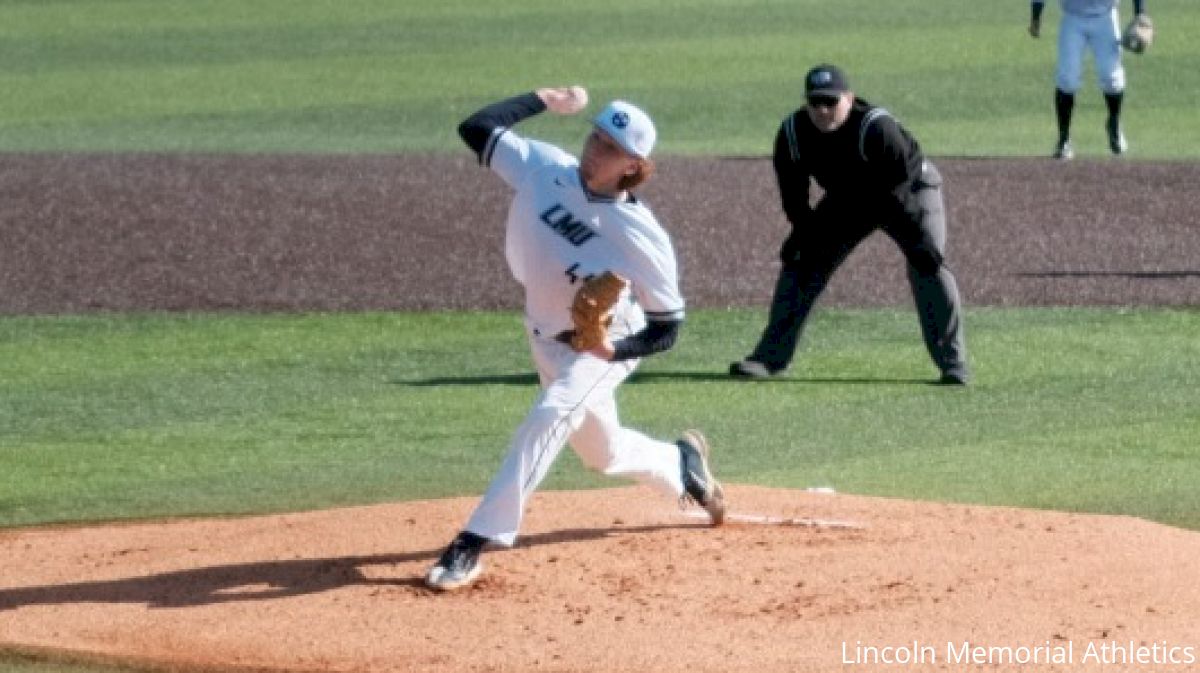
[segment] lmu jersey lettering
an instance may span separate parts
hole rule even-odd
[[[560,204],[556,204],[541,214],[540,219],[548,225],[551,229],[565,238],[575,246],[580,246],[595,236],[595,232],[582,222],[574,219],[571,214]]]

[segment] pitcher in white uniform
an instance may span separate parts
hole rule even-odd
[[[481,573],[480,551],[489,543],[512,547],[517,538],[526,503],[568,441],[586,466],[608,475],[631,478],[674,498],[694,501],[706,510],[714,523],[721,523],[725,513],[724,493],[708,467],[709,444],[700,432],[689,429],[677,442],[660,441],[620,425],[614,395],[616,388],[632,373],[641,358],[672,347],[685,314],[672,242],[649,209],[631,191],[654,173],[650,154],[657,136],[653,122],[643,110],[622,100],[610,103],[595,117],[580,160],[555,146],[522,137],[511,128],[518,122],[548,109],[559,114],[574,114],[586,107],[587,92],[580,87],[545,88],[489,105],[467,118],[458,129],[465,143],[515,192],[507,217],[505,251],[510,270],[525,292],[525,326],[541,388],[533,406],[513,436],[501,467],[468,521],[428,573],[425,583],[439,591],[469,586]],[[590,352],[575,352],[568,343],[573,326],[569,309],[581,280],[608,270],[630,281],[615,309],[610,338]]]
[[[1108,112],[1106,127],[1110,150],[1115,155],[1123,155],[1128,148],[1121,124],[1121,111],[1126,84],[1124,67],[1121,62],[1119,0],[1060,0],[1062,15],[1058,33],[1055,103],[1058,128],[1058,137],[1053,156],[1064,161],[1073,158],[1074,153],[1070,139],[1070,129],[1076,93],[1080,87],[1085,50],[1091,49],[1099,86],[1104,96]],[[1040,37],[1041,18],[1045,0],[1031,0],[1030,36]],[[1134,13],[1144,14],[1144,0],[1133,0]]]

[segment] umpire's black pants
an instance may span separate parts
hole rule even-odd
[[[968,375],[960,296],[956,281],[944,261],[946,237],[945,208],[937,175],[930,166],[930,180],[916,184],[912,205],[907,211],[892,204],[864,207],[857,195],[846,198],[828,194],[816,205],[813,221],[802,230],[795,230],[784,245],[782,268],[775,287],[768,324],[749,359],[762,363],[773,372],[785,369],[791,362],[810,312],[832,275],[856,246],[877,229],[881,229],[895,242],[906,257],[908,276],[926,346],[935,364],[944,373]]]

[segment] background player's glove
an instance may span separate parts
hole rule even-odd
[[[612,320],[611,310],[618,300],[625,285],[625,280],[619,276],[606,270],[603,274],[584,280],[575,295],[571,309],[574,332],[570,344],[574,350],[581,352],[589,351],[595,348],[606,340],[608,328]]]
[[[1153,22],[1147,14],[1137,14],[1128,25],[1122,35],[1121,44],[1125,49],[1138,54],[1142,53],[1152,44],[1154,36]]]

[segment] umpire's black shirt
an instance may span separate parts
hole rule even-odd
[[[826,198],[845,208],[883,214],[898,214],[896,208],[912,217],[914,187],[926,166],[923,154],[916,140],[886,111],[856,97],[846,122],[836,131],[825,133],[815,127],[805,108],[800,108],[784,120],[775,142],[773,161],[785,213],[794,228],[809,222],[813,212],[809,204],[809,177],[813,178],[826,194]]]

